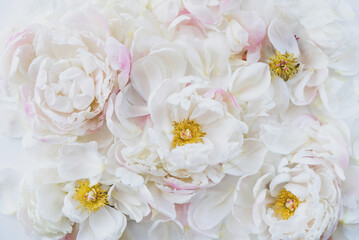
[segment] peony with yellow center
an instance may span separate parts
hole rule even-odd
[[[203,132],[202,133],[201,127],[198,123],[193,120],[185,119],[179,122],[174,121],[172,125],[174,128],[173,132],[172,130],[173,135],[172,146],[174,148],[178,146],[182,146],[186,144],[190,144],[194,143],[203,142],[202,138],[207,134]]]
[[[100,209],[100,208],[109,204],[108,199],[107,190],[103,190],[101,184],[97,184],[93,186],[90,186],[90,184],[88,180],[82,180],[77,181],[76,191],[73,197],[76,200],[80,202],[80,204],[78,208],[83,207],[83,211],[87,210],[88,214],[91,212],[95,212]]]
[[[287,220],[296,213],[295,212],[295,211],[298,206],[301,202],[294,194],[284,188],[283,188],[278,195],[275,201],[272,205],[273,208],[275,212],[276,218],[279,214],[283,220]]]

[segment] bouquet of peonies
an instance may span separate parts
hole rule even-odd
[[[359,239],[359,34],[354,22],[354,12],[344,0],[75,0],[53,1],[51,11],[44,12],[42,20],[6,30],[2,34],[0,132],[9,137],[21,138],[22,154],[0,170],[0,213],[15,214],[32,239],[122,240],[223,240],[272,239],[280,240]]]

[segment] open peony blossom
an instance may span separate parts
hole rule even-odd
[[[247,130],[247,126],[237,118],[239,112],[230,96],[222,90],[205,87],[191,83],[186,78],[182,80],[170,80],[164,81],[162,85],[154,91],[149,100],[149,111],[153,124],[153,128],[149,130],[149,137],[157,147],[157,152],[163,167],[167,173],[165,180],[169,185],[175,189],[195,189],[201,186],[211,185],[217,183],[223,176],[220,165],[235,157],[240,151],[243,141],[243,135]]]
[[[322,50],[312,42],[303,38],[301,35],[297,37],[291,28],[284,22],[278,19],[274,19],[268,27],[268,37],[274,49],[273,55],[269,59],[269,66],[274,76],[279,77],[286,81],[290,91],[292,102],[297,105],[305,105],[310,103],[316,95],[320,85],[325,80],[328,75],[328,66],[329,60]]]
[[[9,49],[5,56],[5,60],[12,58],[11,70],[4,82],[10,86],[16,83],[13,79],[21,73],[21,81],[18,85],[21,89],[21,97],[24,103],[25,112],[30,120],[32,130],[39,136],[45,136],[54,134],[79,136],[91,133],[103,125],[105,107],[110,94],[127,83],[130,66],[130,58],[129,53],[121,43],[106,34],[107,25],[104,21],[92,22],[86,14],[92,14],[99,20],[103,19],[101,15],[92,9],[83,9],[82,11],[69,13],[63,17],[61,27],[51,28],[44,26],[37,26],[36,30],[31,29],[14,34],[9,40],[9,44],[14,47]],[[71,24],[75,20],[83,22],[83,27]],[[102,34],[97,36],[97,32]],[[22,56],[26,54],[26,58]]]
[[[251,233],[260,235],[264,238],[277,239],[327,239],[333,232],[339,219],[341,203],[341,197],[338,178],[333,174],[331,169],[324,165],[318,165],[312,168],[304,164],[290,164],[287,159],[282,159],[281,161],[277,161],[278,165],[274,165],[265,164],[258,174],[242,178],[238,186],[238,197],[234,205],[233,211],[233,215],[238,221],[243,226]]]

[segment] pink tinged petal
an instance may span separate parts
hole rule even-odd
[[[95,239],[105,239],[110,238],[117,239],[121,237],[123,232],[125,229],[127,224],[127,220],[125,216],[119,211],[111,207],[106,206],[101,208],[97,211],[89,216],[89,225],[94,235]]]
[[[271,23],[268,28],[268,37],[274,48],[282,53],[288,52],[289,53],[293,53],[296,58],[300,54],[298,46],[297,41],[293,32],[287,24],[282,21],[278,19],[274,19]]]
[[[29,43],[32,43],[32,41],[34,37],[34,32],[28,29],[22,31],[14,33],[15,34],[11,35],[6,43],[5,48],[7,49],[10,47],[14,49],[18,47],[19,46]]]
[[[117,41],[116,39],[112,37],[108,37],[106,41],[106,51],[111,68],[116,71],[120,71],[118,77],[118,82],[121,90],[127,84],[131,70],[131,56],[129,51],[126,46]]]
[[[77,143],[69,144],[62,147],[59,152],[59,163],[58,167],[59,175],[64,179],[70,181],[94,177],[100,174],[103,169],[102,156],[98,153],[97,148],[97,142],[84,143],[86,144]]]
[[[205,24],[214,25],[220,21],[222,17],[218,16],[210,10],[207,6],[207,5],[206,1],[200,1],[200,2],[192,0],[184,0],[183,2],[184,8],[190,12],[193,15]]]
[[[187,204],[179,204],[175,206],[176,210],[177,220],[184,226],[188,225],[187,218],[187,214],[190,203],[185,203]]]
[[[174,32],[183,25],[187,26],[194,27],[193,32],[191,32],[195,35],[199,32],[201,37],[203,37],[206,35],[206,31],[204,26],[202,22],[189,13],[185,8],[184,10],[180,11],[177,17],[169,24],[168,29],[172,32]]]
[[[233,95],[229,92],[224,91],[223,89],[214,88],[209,90],[203,95],[205,97],[212,98],[218,101],[222,101],[226,103],[229,106],[238,110],[240,110],[240,106],[237,103]]]
[[[242,48],[248,45],[248,40],[249,34],[237,21],[233,20],[231,20],[226,30],[226,37],[228,41],[229,45],[234,52],[239,52],[243,49]]]
[[[199,189],[199,186],[195,185],[183,184],[183,182],[181,187],[178,183],[171,182],[173,181],[166,179],[165,180],[166,184],[172,188],[176,190],[194,190]]]
[[[266,32],[266,25],[264,21],[259,14],[252,12],[241,12],[238,16],[237,18],[242,27],[248,32],[248,42],[250,46],[245,48],[249,49],[253,49],[260,45],[262,42],[265,36]]]
[[[220,1],[220,12],[223,13],[227,11],[231,6],[231,2],[234,0],[222,0],[224,1]]]

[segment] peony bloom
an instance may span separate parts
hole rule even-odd
[[[157,148],[157,153],[167,174],[164,178],[168,185],[175,189],[194,189],[218,183],[224,174],[221,170],[221,166],[239,154],[243,141],[243,135],[247,130],[247,126],[236,117],[239,117],[239,112],[235,105],[235,103],[229,94],[219,89],[214,89],[195,84],[189,82],[190,78],[179,80],[165,80],[151,95],[149,101],[149,111],[153,124],[153,128],[149,130],[149,137]]]
[[[13,51],[3,56],[4,65],[11,61],[13,70],[8,73],[5,79],[9,86],[13,84],[13,79],[20,74],[21,97],[23,101],[26,114],[30,120],[33,132],[38,136],[59,135],[80,136],[95,132],[104,122],[104,111],[109,97],[112,92],[126,85],[130,69],[130,58],[128,50],[114,38],[108,36],[106,23],[101,15],[94,10],[85,8],[80,11],[67,13],[61,20],[61,27],[52,27],[39,26],[34,30],[17,33],[9,39],[9,43],[12,47],[7,51]],[[19,57],[24,60],[19,63],[15,63]],[[81,21],[81,26],[73,23]],[[94,22],[90,15],[99,21]]]
[[[295,111],[291,114],[289,112],[283,116],[284,123],[268,122],[261,125],[260,137],[268,150],[262,167],[258,173],[242,177],[239,180],[237,196],[232,212],[233,216],[246,230],[247,234],[258,234],[264,238],[279,239],[328,239],[335,229],[340,216],[343,202],[341,190],[341,181],[345,179],[343,170],[348,166],[349,158],[347,142],[345,134],[345,128],[337,128],[332,125],[321,123],[311,115],[307,114],[298,115]],[[227,225],[227,227],[235,228],[235,225]],[[234,228],[228,232],[237,232]]]
[[[76,239],[118,239],[122,234],[126,226],[127,221],[125,216],[119,211],[111,207],[108,198],[109,186],[98,183],[91,186],[88,180],[78,180],[77,182],[67,186],[69,187],[69,191],[64,200],[64,205],[63,209],[63,214],[73,221],[79,223],[79,231]]]
[[[170,79],[166,80],[150,94],[148,108],[141,97],[131,86],[116,96],[115,115],[110,114],[108,118],[109,127],[113,133],[120,137],[120,141],[115,142],[108,152],[111,168],[125,167],[145,177],[149,181],[148,185],[152,194],[159,198],[164,198],[169,205],[154,203],[153,208],[161,208],[169,216],[173,216],[173,207],[170,203],[186,203],[198,188],[211,186],[218,183],[227,171],[231,174],[240,175],[254,172],[259,169],[263,160],[263,145],[254,140],[243,141],[243,135],[247,130],[246,125],[240,121],[240,112],[231,96],[222,90],[205,87],[199,84],[200,79],[190,77],[177,80]],[[128,115],[116,109],[129,109],[130,106],[133,111],[127,111]],[[249,162],[245,159],[250,156],[256,159]],[[109,106],[113,108],[112,102]]]
[[[48,167],[36,168],[30,170],[25,173],[20,188],[20,194],[17,215],[19,220],[24,226],[27,233],[33,237],[44,239],[59,239],[72,232],[72,228],[73,222],[62,213],[62,209],[64,205],[64,199],[66,195],[66,191],[63,188],[65,183],[58,175],[55,167],[49,165]]]
[[[284,157],[281,161],[277,161],[278,165],[265,164],[259,173],[249,176],[241,178],[238,187],[238,197],[234,205],[233,211],[233,215],[238,221],[243,226],[251,233],[261,235],[265,238],[278,239],[328,239],[334,230],[339,219],[341,204],[341,195],[338,178],[328,166],[324,165],[318,165],[311,167],[305,164],[290,164]]]
[[[269,65],[274,77],[279,77],[286,81],[290,94],[292,102],[297,105],[306,105],[313,101],[313,100],[317,94],[319,87],[326,79],[328,75],[328,68],[329,60],[326,54],[312,42],[301,36],[297,37],[289,25],[278,19],[273,19],[268,28],[268,37],[273,47],[273,53],[269,60]]]
[[[130,218],[139,222],[142,218],[150,213],[150,209],[147,202],[151,197],[149,192],[145,186],[143,178],[132,172],[126,169],[117,169],[111,177],[106,177],[103,171],[103,158],[97,151],[97,146],[94,142],[86,144],[69,144],[62,148],[62,152],[58,166],[59,175],[65,180],[69,181],[63,188],[66,193],[64,199],[62,211],[64,215],[79,225],[79,231],[77,235],[77,239],[118,239],[122,234],[127,224],[127,219],[125,213]]]

